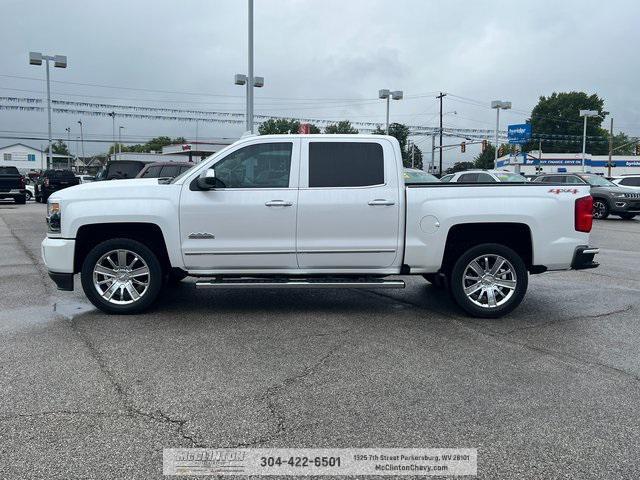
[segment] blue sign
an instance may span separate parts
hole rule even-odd
[[[519,124],[515,125],[508,125],[508,140],[509,144],[525,144],[530,140],[531,136],[531,124]]]

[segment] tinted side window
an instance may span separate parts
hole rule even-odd
[[[159,177],[161,166],[151,166],[142,174],[142,178],[155,178]]]
[[[144,165],[140,162],[136,162],[118,161],[108,165],[106,179],[123,179],[134,178],[140,171]]]
[[[292,143],[281,143],[266,143],[247,146],[231,153],[213,166],[217,179],[222,182],[223,188],[288,188],[291,162]]]
[[[631,186],[640,186],[640,177],[628,177],[630,178],[625,178],[620,181],[621,186],[622,185]]]
[[[454,175],[453,174],[443,176],[440,180],[442,180],[440,181],[446,183],[450,182]]]
[[[486,173],[479,173],[478,176],[478,181],[481,182],[489,183],[492,182],[496,182],[496,180],[490,175]]]
[[[309,187],[353,187],[379,185],[384,184],[384,159],[382,146],[378,143],[362,142],[310,142],[309,147]]]
[[[466,173],[468,174],[463,174],[459,177],[458,182],[463,183],[477,183],[478,181],[479,174],[477,173]]]
[[[179,166],[177,165],[169,165],[162,167],[160,175],[160,177],[174,177],[178,175]]]
[[[564,178],[563,183],[574,184],[582,184],[585,183],[581,181],[578,177],[572,176],[567,176],[565,177]]]

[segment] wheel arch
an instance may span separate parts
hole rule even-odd
[[[509,247],[521,256],[527,268],[533,271],[533,245],[531,229],[527,224],[506,222],[492,222],[488,223],[470,223],[453,225],[448,232],[440,271],[448,275],[457,259],[466,251],[474,246],[486,243],[495,243]]]
[[[157,224],[142,222],[123,222],[119,223],[86,224],[79,227],[76,236],[74,256],[74,273],[80,272],[83,262],[87,255],[95,246],[104,241],[115,238],[125,238],[135,240],[145,245],[153,251],[157,256],[164,270],[167,271],[171,268],[171,264],[168,253],[166,241],[162,230]]]

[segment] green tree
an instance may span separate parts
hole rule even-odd
[[[325,128],[324,133],[329,134],[357,134],[360,132],[355,128],[353,127],[350,121],[344,120],[345,121],[340,121],[336,123],[327,125]]]
[[[494,167],[495,147],[491,143],[487,143],[487,147],[484,151],[480,153],[474,158],[474,162],[475,168],[480,169],[493,169]],[[500,148],[501,150],[501,155],[505,155],[509,153],[516,153],[516,146],[508,144],[501,144]]]
[[[472,162],[456,162],[454,165],[445,171],[445,174],[455,173],[458,172],[472,169],[476,168],[474,163]]]
[[[122,144],[121,151],[124,152],[148,153],[151,152],[160,152],[164,146],[186,143],[186,139],[183,137],[177,137],[172,139],[166,135],[153,138],[144,144],[136,144],[127,146]],[[112,144],[109,148],[108,153],[113,155],[114,151],[114,145]],[[119,150],[118,143],[115,146],[115,151]]]
[[[260,124],[258,131],[260,135],[277,134],[297,134],[299,130],[300,124],[297,120],[286,119],[282,118],[283,119],[270,119]]]
[[[407,142],[409,134],[409,129],[406,125],[398,123],[391,123],[389,126],[389,134],[397,139],[400,145],[401,151],[402,152],[403,164],[407,159]],[[377,134],[384,135],[386,134],[385,130],[378,126],[373,132],[373,134]]]
[[[613,155],[631,155],[635,153],[635,142],[632,142],[628,136],[622,132],[613,135]]]
[[[581,140],[583,133],[583,118],[579,116],[579,109],[598,111],[598,116],[588,118],[587,125],[587,137],[598,137],[587,140],[587,153],[596,154],[607,154],[609,145],[601,140],[607,140],[607,132],[600,127],[605,116],[604,107],[604,101],[597,94],[589,95],[584,92],[568,92],[552,93],[549,97],[541,96],[537,105],[532,109],[530,121],[532,128],[532,132],[534,136],[540,135],[543,140],[543,152],[575,152],[581,150]],[[533,150],[538,148],[538,141],[534,140],[525,146],[525,150]],[[558,136],[572,136],[572,138],[563,138]]]
[[[68,149],[68,146],[63,141],[59,140],[52,144],[52,151],[54,155],[70,155],[70,153]],[[48,148],[44,151],[48,152]]]
[[[423,169],[423,154],[420,148],[413,144],[412,143],[412,147],[408,148],[407,154],[407,158],[403,160],[404,167],[411,168]],[[413,167],[411,166],[413,161]]]

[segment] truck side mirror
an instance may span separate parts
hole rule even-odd
[[[215,169],[209,168],[198,177],[197,182],[198,188],[202,190],[210,190],[215,188],[217,181],[216,183]]]

